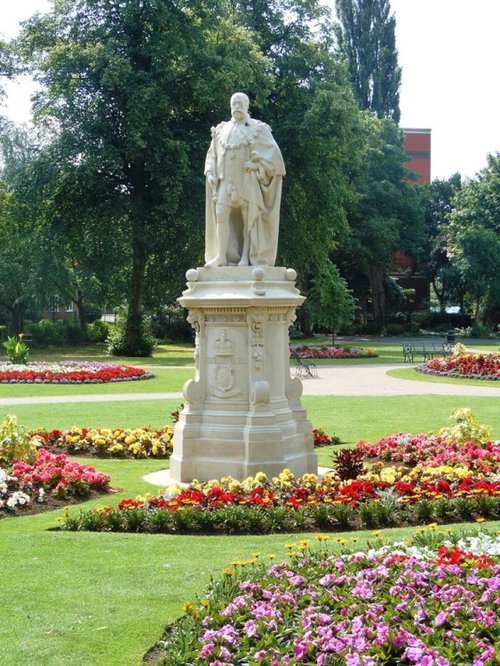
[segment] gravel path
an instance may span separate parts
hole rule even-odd
[[[434,383],[401,379],[388,376],[386,371],[403,367],[398,365],[331,366],[318,366],[318,378],[303,378],[304,395],[359,396],[433,395],[451,395],[500,397],[500,383],[492,382],[492,386],[448,384]],[[0,406],[7,406],[29,404],[50,404],[96,402],[133,401],[175,399],[182,399],[182,392],[149,393],[69,395],[65,396],[0,398]]]

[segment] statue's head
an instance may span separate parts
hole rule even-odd
[[[250,102],[248,96],[244,93],[238,92],[233,94],[230,101],[231,111],[232,117],[236,120],[241,120],[247,116]]]

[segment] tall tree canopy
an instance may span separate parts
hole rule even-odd
[[[395,38],[395,18],[391,11],[389,0],[336,0],[336,11],[340,23],[337,30],[339,49],[347,61],[353,91],[361,109],[373,110],[379,118],[388,117],[399,123],[400,114],[399,101],[399,92],[401,81],[401,69],[398,63],[398,55]]]
[[[452,210],[452,202],[453,198],[461,188],[461,179],[460,174],[456,173],[448,179],[442,180],[436,179],[424,188],[423,195],[424,199],[426,240],[423,249],[423,255],[421,263],[423,274],[429,279],[438,300],[441,313],[444,314],[446,306],[451,304],[452,299],[459,303],[462,299],[459,291],[461,286],[457,271],[452,265],[448,256],[447,247],[449,238],[448,229],[449,216]]]
[[[43,17],[36,16],[27,23],[18,45],[18,53],[44,87],[35,102],[35,118],[54,134],[46,153],[56,168],[51,196],[44,211],[55,237],[65,242],[65,252],[80,275],[86,262],[98,265],[107,251],[107,265],[128,279],[120,300],[129,304],[124,350],[131,355],[140,345],[143,307],[172,301],[181,289],[185,269],[201,260],[203,240],[203,161],[210,139],[209,127],[229,114],[228,99],[235,90],[246,90],[252,101],[251,113],[272,125],[287,166],[281,219],[280,262],[298,268],[302,287],[307,290],[313,274],[320,272],[342,284],[330,261],[331,251],[347,231],[345,207],[352,197],[350,174],[360,152],[359,116],[345,71],[332,52],[334,37],[328,13],[318,0],[263,1],[189,0],[54,0],[53,12]]]
[[[18,51],[43,87],[35,103],[35,116],[54,129],[53,159],[61,168],[54,195],[54,210],[64,210],[65,216],[55,215],[52,222],[74,236],[98,238],[101,231],[123,239],[130,266],[127,291],[128,315],[122,352],[140,355],[143,305],[148,272],[157,273],[168,255],[177,267],[188,266],[187,254],[192,257],[191,243],[201,251],[202,172],[200,141],[206,142],[206,129],[214,118],[214,110],[222,108],[236,87],[249,87],[265,91],[264,60],[244,29],[237,27],[224,2],[147,0],[55,0],[51,14],[33,17],[24,27]],[[122,257],[116,256],[110,243],[108,261],[122,267]],[[199,213],[199,227],[192,228],[193,208]],[[89,244],[89,253],[97,249]]]
[[[447,255],[458,274],[475,320],[494,325],[500,321],[500,153],[488,155],[486,168],[481,171],[476,178],[466,182],[452,200],[453,209],[449,216]]]
[[[410,184],[406,178],[408,174],[404,166],[407,159],[402,147],[401,133],[393,121],[386,119],[380,120],[371,113],[364,112],[362,129],[364,150],[362,162],[353,175],[353,182],[358,196],[348,211],[349,235],[335,256],[352,289],[362,305],[366,306],[366,297],[370,296],[375,325],[378,329],[385,322],[387,314],[386,299],[387,276],[393,264],[395,251],[402,250],[410,258],[417,258],[423,239],[423,213],[419,196],[419,189]]]

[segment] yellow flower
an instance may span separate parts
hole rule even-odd
[[[485,518],[483,517],[479,517],[475,519],[476,521],[476,522],[480,523],[485,522]]]
[[[233,575],[234,571],[233,569],[229,568],[225,568],[221,570],[224,575],[229,577]]]
[[[189,613],[192,611],[193,607],[192,603],[188,601],[185,601],[182,606],[182,609],[184,613]]]
[[[258,472],[255,476],[255,481],[259,482],[257,483],[262,483],[266,481],[267,479],[267,477],[265,473],[263,472]]]
[[[275,559],[276,555],[275,553],[270,553],[267,555],[270,560],[271,560]]]
[[[326,541],[329,540],[329,536],[324,534],[316,534],[315,537],[316,540],[320,542]]]

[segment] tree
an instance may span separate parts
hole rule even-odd
[[[16,132],[11,126],[7,126],[8,131],[2,137],[1,143],[3,167],[0,174],[0,309],[6,316],[11,333],[16,334],[23,332],[25,316],[28,310],[39,305],[50,280],[44,279],[50,262],[43,253],[41,238],[34,220],[34,209],[20,198],[16,190],[16,182],[19,178],[20,171],[27,168],[33,157],[33,152],[25,145],[26,135],[22,132]],[[17,169],[12,169],[14,161]]]
[[[367,307],[365,294],[370,293],[375,328],[379,329],[386,320],[387,312],[386,296],[388,274],[393,263],[395,251],[402,250],[410,258],[415,257],[422,242],[423,218],[418,188],[411,185],[407,178],[408,173],[404,166],[407,159],[403,151],[400,131],[393,121],[385,119],[379,120],[370,111],[363,114],[363,138],[365,147],[362,164],[353,175],[353,180],[358,196],[348,210],[349,234],[335,255],[342,272],[362,306]]]
[[[461,187],[461,175],[457,173],[445,180],[436,179],[423,188],[425,215],[426,241],[420,263],[424,275],[429,279],[438,300],[441,314],[444,315],[446,307],[453,298],[461,300],[459,293],[460,282],[457,270],[452,266],[447,252],[448,236],[448,222],[452,209],[452,200]]]
[[[452,265],[457,270],[466,295],[471,302],[473,319],[477,322],[483,322],[492,325],[497,324],[500,319],[500,159],[500,153],[488,155],[486,168],[479,172],[476,178],[466,182],[460,190],[456,192],[452,202],[453,209],[449,215],[448,240],[447,252]]]
[[[332,262],[332,252],[348,231],[346,209],[355,194],[350,178],[361,156],[360,118],[345,70],[332,50],[334,35],[328,8],[316,0],[295,0],[285,3],[275,0],[234,1],[237,19],[252,32],[269,64],[267,70],[273,84],[267,97],[259,96],[252,105],[256,114],[270,124],[283,155],[287,172],[284,180],[278,258],[279,264],[292,266],[298,270],[298,284],[305,294],[316,299],[317,303],[328,301],[328,311],[323,314],[332,323],[337,309],[347,315],[342,303],[349,300],[349,293]],[[302,329],[309,333],[311,324],[319,321],[307,304],[299,314]],[[324,290],[318,301],[313,279],[320,275],[329,277],[326,283],[332,287],[330,297]]]
[[[336,0],[336,11],[340,23],[337,29],[339,50],[347,61],[352,88],[361,109],[369,109],[376,113],[379,118],[390,118],[398,124],[400,119],[399,92],[401,81],[401,69],[398,64],[398,54],[395,41],[395,29],[396,23],[394,15],[390,13],[390,0]]]
[[[35,104],[35,118],[54,129],[53,152],[61,166],[61,178],[55,178],[54,202],[69,213],[53,219],[55,225],[74,238],[80,230],[81,216],[74,214],[76,208],[84,213],[87,238],[97,239],[103,233],[125,239],[130,265],[126,295],[128,310],[122,352],[133,355],[142,353],[143,310],[149,270],[158,275],[166,255],[187,266],[201,249],[202,174],[201,145],[207,143],[206,132],[217,109],[224,108],[236,85],[265,90],[264,62],[246,31],[236,27],[223,2],[152,0],[57,0],[50,15],[33,17],[25,26],[17,51],[44,87]],[[123,256],[118,256],[110,243],[108,260],[118,271],[123,269]],[[94,257],[95,246],[88,245],[89,258]]]

